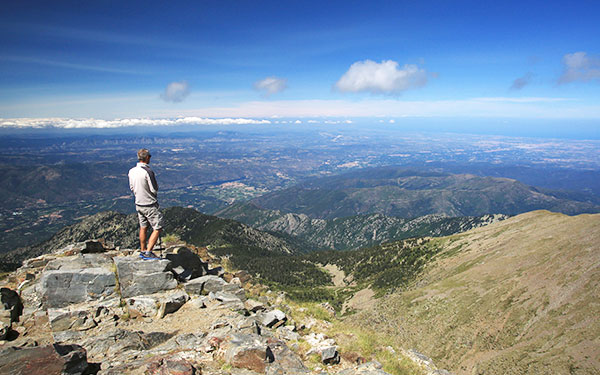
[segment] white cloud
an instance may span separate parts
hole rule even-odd
[[[160,96],[164,101],[169,102],[182,102],[190,93],[190,89],[188,81],[180,81],[178,82],[172,82],[168,84],[164,92]]]
[[[219,118],[181,117],[183,118],[169,119],[133,118],[109,120],[95,119],[91,118],[81,119],[59,118],[30,118],[0,119],[0,127],[9,128],[62,128],[66,129],[87,128],[112,128],[142,126],[166,126],[189,125],[230,125],[271,124],[269,120],[260,120],[244,118]]]
[[[563,64],[563,72],[558,81],[559,84],[563,84],[577,81],[581,81],[585,82],[593,80],[600,80],[600,58],[588,56],[586,52],[577,52],[565,55],[562,60]]]
[[[340,92],[365,92],[389,94],[396,94],[409,89],[421,87],[427,83],[427,72],[416,65],[408,64],[400,69],[398,63],[392,60],[386,60],[379,63],[369,60],[355,62],[348,70],[337,82],[335,86]]]
[[[270,96],[277,93],[281,92],[287,88],[287,79],[271,76],[258,81],[254,83],[254,88],[259,91],[260,91],[266,96]]]
[[[513,83],[510,88],[512,90],[520,90],[526,86],[530,83],[533,77],[533,73],[529,72],[525,74],[525,75],[514,80]]]

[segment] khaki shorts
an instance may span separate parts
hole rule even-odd
[[[138,216],[140,227],[147,227],[150,225],[154,230],[158,230],[163,228],[163,217],[159,209],[158,202],[154,205],[150,206],[140,206],[136,205],[136,209]]]

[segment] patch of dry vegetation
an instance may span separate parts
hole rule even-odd
[[[347,318],[347,323],[396,338],[400,347],[416,349],[431,356],[438,365],[460,374],[598,374],[600,367],[600,284],[600,215],[582,215],[574,217],[536,210],[489,226],[438,240],[443,249],[426,268],[420,278],[409,289],[383,298],[372,308]]]

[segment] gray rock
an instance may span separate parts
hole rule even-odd
[[[282,339],[289,341],[294,341],[299,340],[300,336],[297,332],[294,332],[294,327],[292,326],[279,326],[276,331],[279,338]]]
[[[113,261],[111,257],[105,254],[80,254],[72,256],[60,257],[49,261],[45,268],[45,271],[56,270],[77,270],[91,268],[103,268],[110,270],[113,265]]]
[[[212,297],[217,300],[225,303],[230,302],[242,302],[241,299],[237,296],[233,294],[219,291],[219,292],[214,293],[213,292]]]
[[[48,317],[52,331],[54,332],[70,330],[84,331],[95,327],[97,324],[91,315],[91,311],[85,310],[78,310],[72,311],[61,309],[48,308]]]
[[[238,298],[243,302],[246,301],[246,294],[245,290],[240,287],[239,285],[235,284],[227,284],[223,287],[222,292],[223,292],[235,295]]]
[[[217,276],[211,275],[208,275],[197,278],[191,280],[185,284],[185,289],[188,293],[200,295],[201,294],[207,294],[211,292],[215,293],[223,290],[227,282],[221,278]]]
[[[160,304],[158,298],[151,296],[135,296],[137,297],[128,298],[126,301],[127,306],[130,316],[134,318],[137,317],[153,317],[157,316],[159,310]]]
[[[261,311],[263,311],[266,309],[264,304],[255,300],[251,299],[247,299],[244,304],[247,310],[254,313]]]
[[[145,333],[140,331],[128,331],[120,329],[115,329],[101,336],[88,338],[81,344],[87,350],[90,357],[99,358],[112,358],[127,351],[145,351],[154,347],[170,339],[173,335],[162,332]]]
[[[81,343],[82,340],[87,337],[86,334],[80,331],[75,331],[68,330],[64,331],[53,332],[52,335],[56,343],[65,344],[72,344]]]
[[[321,359],[324,364],[338,364],[340,361],[340,357],[336,347],[333,346],[322,349],[321,354]]]
[[[110,296],[115,292],[116,280],[114,273],[103,268],[90,268],[86,269],[64,270],[51,270],[43,272],[40,281],[37,285],[37,291],[41,298],[42,303],[45,307],[52,308],[64,307],[71,304],[94,300],[101,298]]]
[[[191,302],[194,307],[199,308],[206,308],[208,303],[210,299],[208,296],[199,296],[201,297],[193,298],[192,297]]]
[[[168,295],[161,299],[157,317],[162,318],[167,314],[173,313],[177,311],[189,300],[189,296],[185,292],[181,291],[176,292]]]
[[[120,289],[122,297],[126,298],[135,296],[153,294],[162,291],[173,289],[177,287],[177,281],[175,280],[171,271],[171,262],[165,259],[145,260],[133,256],[129,257],[118,257],[114,258],[119,279]]]
[[[300,357],[289,348],[283,341],[277,340],[269,340],[268,345],[274,360],[272,363],[267,366],[266,373],[268,375],[302,375],[309,374],[310,370],[306,367],[304,365]]]
[[[269,328],[274,326],[278,322],[287,320],[286,315],[280,310],[277,309],[270,311],[263,314],[259,316],[260,322],[261,324]]]

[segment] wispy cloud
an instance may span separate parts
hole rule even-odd
[[[172,82],[168,84],[164,92],[160,96],[164,101],[176,103],[181,102],[190,94],[190,87],[188,81],[180,81],[178,82]]]
[[[112,128],[142,126],[166,126],[189,125],[227,125],[270,124],[269,120],[262,120],[243,118],[220,118],[182,117],[184,118],[168,119],[134,118],[125,119],[107,120],[89,118],[83,119],[57,118],[30,118],[0,119],[0,127],[7,128],[62,128],[66,129],[87,128]]]
[[[44,59],[34,58],[22,56],[0,56],[0,60],[21,63],[36,64],[71,69],[102,72],[111,73],[142,75],[148,74],[141,71],[117,68],[108,66],[103,66],[83,64],[74,63]]]
[[[348,70],[337,82],[335,86],[340,92],[365,92],[387,94],[397,94],[403,91],[424,86],[427,82],[427,72],[416,65],[411,64],[407,64],[400,68],[398,63],[392,60],[385,60],[380,63],[375,62],[371,60],[366,60],[353,63]]]
[[[533,75],[531,72],[527,72],[525,75],[514,80],[510,88],[512,90],[520,90],[522,89],[530,83],[533,77]]]
[[[257,90],[263,93],[267,97],[277,93],[281,92],[287,88],[287,79],[272,76],[263,79],[255,82],[253,86]]]
[[[558,84],[564,84],[577,81],[587,82],[593,80],[600,80],[600,57],[588,56],[586,52],[576,52],[574,53],[565,55],[562,60],[563,64],[563,72],[558,80]]]

